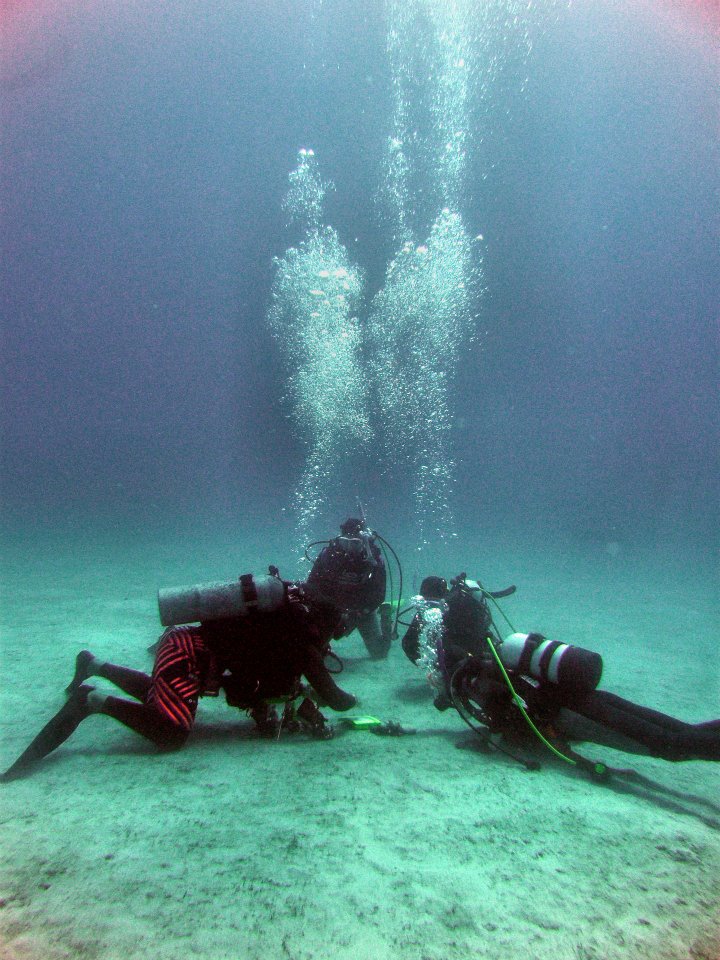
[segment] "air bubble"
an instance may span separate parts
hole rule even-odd
[[[339,463],[350,462],[371,435],[367,410],[367,386],[361,363],[361,329],[357,318],[363,295],[364,279],[333,228],[323,224],[323,202],[327,186],[321,179],[314,155],[301,149],[297,168],[290,175],[285,208],[291,210],[302,231],[301,242],[287,249],[284,256],[274,261],[275,273],[271,293],[272,299],[268,322],[284,354],[288,372],[288,399],[292,401],[294,425],[308,445],[305,465],[294,495],[299,540],[307,543],[310,526],[326,502]],[[323,288],[311,285],[314,278],[331,279],[331,296]],[[343,293],[335,294],[335,279],[342,279]]]

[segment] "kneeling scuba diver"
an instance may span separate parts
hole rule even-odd
[[[242,576],[236,580],[199,584],[159,591],[158,600],[161,624],[167,627],[157,645],[152,674],[100,660],[86,649],[76,656],[75,675],[67,688],[68,700],[0,779],[12,780],[28,771],[36,762],[60,746],[90,714],[108,715],[164,750],[178,749],[185,743],[193,727],[199,698],[224,692],[228,705],[248,712],[262,736],[278,736],[283,726],[292,731],[300,729],[327,740],[333,733],[317,703],[343,713],[356,705],[356,698],[336,684],[324,660],[332,655],[330,641],[342,633],[342,611],[326,602],[306,597],[302,584],[282,580],[276,567],[270,567],[268,577]],[[100,692],[85,681],[92,677],[107,679],[128,696],[122,697]],[[282,719],[277,714],[275,705],[283,704]]]
[[[462,718],[486,742],[535,770],[538,762],[513,754],[491,737],[495,734],[514,741],[535,738],[559,758],[598,776],[611,772],[605,764],[588,761],[572,749],[570,742],[585,741],[631,753],[643,754],[670,761],[720,760],[720,720],[691,725],[598,688],[604,666],[598,653],[548,639],[537,633],[525,634],[514,631],[503,640],[490,612],[489,602],[507,619],[496,601],[515,592],[515,587],[493,593],[462,573],[448,584],[442,577],[426,577],[416,600],[416,613],[401,644],[408,658],[425,668],[437,694],[434,705],[441,710],[454,707]]]

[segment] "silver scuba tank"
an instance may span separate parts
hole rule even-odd
[[[269,612],[279,609],[285,602],[287,594],[286,584],[278,577],[270,575],[256,577],[251,574],[245,574],[236,580],[201,583],[185,587],[163,588],[158,591],[158,602],[161,625],[166,626],[246,616],[252,611]]]

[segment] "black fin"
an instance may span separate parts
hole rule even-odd
[[[20,777],[35,763],[56,749],[70,737],[80,723],[88,714],[87,698],[93,687],[82,684],[58,712],[45,726],[13,764],[0,776],[0,780],[9,781]]]

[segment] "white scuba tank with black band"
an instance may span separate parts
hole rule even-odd
[[[550,682],[569,693],[578,694],[594,690],[598,685],[602,675],[603,663],[600,655],[582,648],[547,639],[539,633],[513,633],[504,639],[497,649],[504,666],[509,670],[532,677],[537,680]]]

